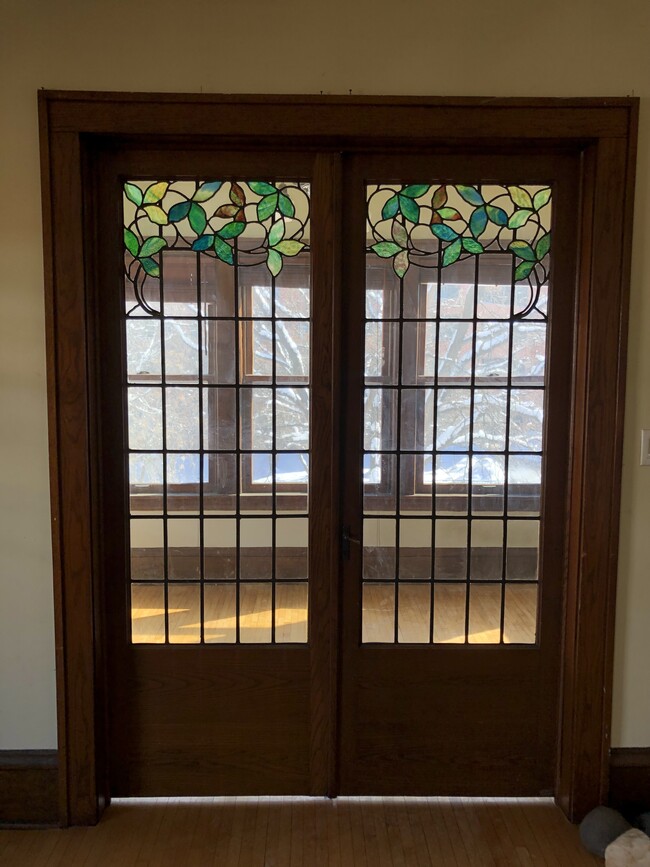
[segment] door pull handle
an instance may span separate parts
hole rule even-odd
[[[341,538],[341,554],[343,559],[348,560],[350,559],[350,544],[360,545],[360,539],[352,535],[348,526],[343,528]]]

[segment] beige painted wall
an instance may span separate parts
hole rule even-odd
[[[650,470],[638,467],[638,429],[650,425],[650,344],[642,339],[650,330],[650,258],[645,241],[650,200],[650,7],[646,0],[518,0],[466,0],[462,3],[329,0],[319,4],[306,0],[249,1],[244,4],[214,0],[129,0],[0,0],[0,289],[3,295],[0,322],[0,447],[3,458],[0,489],[0,749],[54,747],[56,740],[43,322],[40,199],[36,99],[37,88],[228,92],[276,92],[525,96],[638,95],[642,100],[633,272],[627,415],[615,677],[613,743],[620,746],[650,746],[650,628],[650,531]]]

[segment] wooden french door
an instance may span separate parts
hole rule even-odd
[[[99,458],[110,790],[113,795],[347,793],[386,794],[537,794],[554,788],[564,565],[575,228],[571,219],[576,170],[572,157],[556,156],[343,154],[323,173],[314,154],[123,149],[102,154],[97,177],[100,286],[92,315],[97,335]],[[331,745],[329,784],[320,789],[312,782],[322,743]],[[333,571],[327,556],[340,532],[342,559]],[[123,227],[123,261],[117,264],[115,226]],[[337,301],[332,278],[340,255],[342,293]],[[324,649],[333,623],[339,624],[333,654]],[[338,497],[342,527],[333,523]]]
[[[346,537],[342,575],[342,639],[340,721],[340,791],[353,794],[535,795],[554,792],[555,783],[563,601],[574,268],[572,247],[576,165],[570,158],[459,155],[417,156],[392,155],[352,157],[347,164],[344,269],[347,297],[345,437],[343,472],[343,523]]]

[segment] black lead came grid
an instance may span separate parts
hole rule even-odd
[[[158,274],[142,281],[139,305],[126,281],[126,396],[128,404],[131,575],[131,634],[133,643],[303,643],[307,641],[309,419],[310,267],[307,253],[286,260],[280,274],[272,275],[264,263],[235,267],[186,248],[165,250],[158,256]],[[237,263],[237,239],[232,243]]]
[[[362,637],[363,643],[500,643],[533,644],[537,641],[538,567],[546,347],[547,285],[540,286],[535,306],[525,305],[531,286],[515,277],[516,261],[511,251],[486,251],[443,266],[444,246],[433,251],[420,241],[421,260],[414,256],[407,272],[398,276],[389,262],[369,254],[366,273],[366,360],[364,411],[363,604]]]

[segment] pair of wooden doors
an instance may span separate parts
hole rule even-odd
[[[563,154],[416,152],[222,151],[120,144],[97,152],[93,183],[97,272],[92,314],[97,381],[99,558],[106,647],[109,791],[115,796],[254,794],[418,794],[535,795],[555,789],[563,605],[575,266],[577,158]]]

